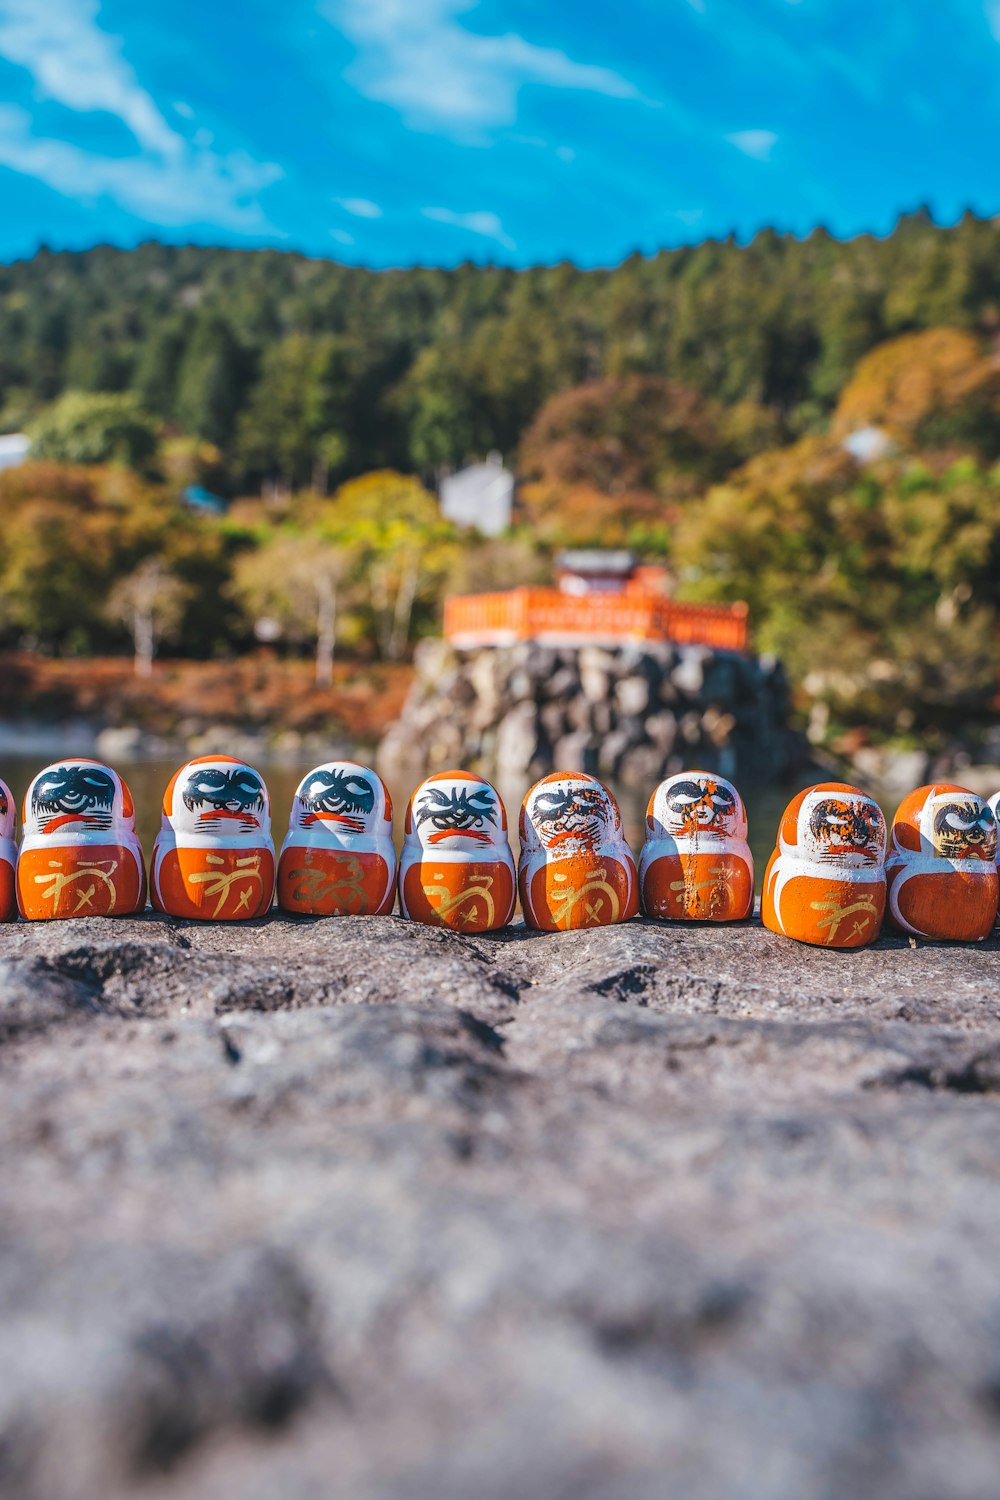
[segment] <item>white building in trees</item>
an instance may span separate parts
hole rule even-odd
[[[511,526],[515,484],[515,476],[506,470],[498,453],[491,453],[484,463],[474,464],[441,480],[439,491],[441,510],[444,517],[458,525],[475,527],[485,536],[498,536]]]

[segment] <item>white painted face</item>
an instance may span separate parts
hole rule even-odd
[[[135,838],[135,819],[131,796],[118,774],[109,767],[91,760],[79,759],[54,763],[36,775],[26,793],[24,811],[24,832],[27,837],[51,839],[54,845],[67,841],[100,844],[114,843],[122,837]]]
[[[742,799],[733,784],[726,779],[701,771],[680,772],[661,782],[653,796],[651,812],[647,814],[647,835],[651,838],[674,837],[745,841],[747,836],[747,817]]]
[[[885,858],[887,833],[884,816],[875,801],[862,793],[816,790],[807,795],[800,808],[797,821],[798,848],[809,860],[845,867],[881,866]]]
[[[584,773],[555,773],[539,782],[529,791],[522,810],[522,845],[529,848],[534,844],[558,856],[573,854],[615,844],[622,839],[621,821],[617,803],[600,781]]]
[[[371,769],[350,761],[332,761],[316,767],[302,779],[293,800],[289,829],[328,834],[339,844],[347,846],[355,838],[373,838],[384,834],[391,825],[391,814],[386,788],[380,777]]]
[[[928,798],[921,812],[920,835],[922,850],[944,858],[995,860],[997,852],[997,826],[992,809],[982,798],[972,793],[944,792]]]
[[[261,775],[247,764],[225,757],[207,757],[190,762],[179,770],[169,787],[165,799],[163,822],[178,836],[193,836],[223,844],[235,839],[248,843],[270,837],[270,813],[267,789]]]
[[[426,779],[413,793],[407,811],[405,838],[407,843],[429,853],[459,853],[486,859],[492,858],[498,852],[509,853],[505,807],[495,788],[482,778],[468,773],[447,772]]]
[[[6,783],[0,780],[0,839],[13,840],[15,832],[15,804],[9,788]]]

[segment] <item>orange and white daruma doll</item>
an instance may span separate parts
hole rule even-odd
[[[684,771],[661,782],[650,798],[646,819],[646,841],[640,855],[639,871],[642,908],[648,916],[679,920],[730,921],[745,919],[753,909],[754,885],[753,861],[747,840],[747,819],[744,804],[735,787],[727,780],[705,771]]]
[[[395,900],[396,853],[393,842],[392,807],[387,788],[374,770],[350,761],[334,761],[318,766],[302,779],[293,798],[289,828],[280,854],[278,872],[278,905],[287,912],[314,915],[381,915],[391,911]]]
[[[563,930],[607,925],[633,917],[638,911],[638,881],[634,857],[624,837],[620,812],[615,798],[599,780],[584,773],[555,772],[539,781],[529,791],[521,808],[518,880],[523,914],[527,926],[543,930]]]
[[[113,769],[87,758],[56,763],[39,772],[29,785],[23,805],[23,837],[16,870],[18,904],[22,915],[28,920],[132,914],[144,908],[146,897],[145,863],[136,832],[133,801],[127,786]]]
[[[152,903],[157,910],[173,916],[209,920],[244,920],[266,914],[272,905],[275,879],[275,855],[271,836],[268,792],[261,776],[247,764],[228,756],[206,756],[187,763],[176,772],[164,793],[161,828],[154,843],[151,875]]]
[[[988,805],[998,826],[998,849],[996,861],[995,861],[998,872],[998,876],[1000,876],[1000,792],[996,792],[988,801]],[[996,922],[1000,924],[1000,909],[999,907]]]
[[[762,923],[774,932],[809,943],[843,949],[860,947],[876,939],[883,921],[886,898],[885,862],[886,830],[883,814],[875,801],[855,787],[839,783],[823,783],[799,793],[788,806],[779,825],[777,845],[766,870],[761,908]]]
[[[16,919],[17,911],[15,877],[17,850],[15,839],[15,806],[10,790],[4,781],[0,780],[0,923]]]
[[[909,935],[940,940],[979,941],[989,934],[996,918],[998,901],[997,826],[991,809],[982,798],[954,784],[940,783],[919,788],[903,800],[893,820],[891,846],[886,868],[889,887],[889,917],[896,929]]]
[[[496,788],[479,776],[451,769],[425,779],[413,793],[407,809],[399,876],[400,907],[405,917],[424,924],[445,926],[463,932],[481,932],[504,927],[510,922],[515,906],[515,868],[508,839],[506,811]]]

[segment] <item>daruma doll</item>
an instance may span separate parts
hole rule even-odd
[[[146,897],[145,859],[135,830],[134,806],[129,788],[113,769],[90,759],[57,762],[38,773],[27,789],[23,809],[23,837],[16,870],[18,904],[22,915],[29,920],[132,914],[144,908]]]
[[[799,793],[788,806],[779,825],[776,848],[766,870],[761,910],[762,922],[772,931],[807,943],[843,949],[860,947],[872,941],[880,931],[885,910],[886,892],[885,868],[886,830],[883,814],[875,801],[855,787],[839,783],[823,783]]]
[[[418,922],[473,933],[501,928],[509,923],[515,909],[515,870],[507,832],[506,808],[492,784],[473,774],[451,769],[428,778],[416,788],[408,804],[399,875],[400,906],[404,916]]]
[[[15,875],[17,852],[15,837],[15,809],[12,796],[7,784],[0,779],[0,922],[15,920],[17,913]]]
[[[332,761],[317,767],[301,780],[293,799],[288,832],[282,847],[278,868],[278,904],[285,912],[311,915],[380,915],[391,911],[395,900],[396,855],[392,835],[392,806],[386,786],[374,770],[350,761]]]
[[[996,792],[992,797],[988,799],[988,805],[998,825],[998,851],[997,858],[995,862],[998,870],[998,875],[1000,875],[1000,792]],[[1000,923],[1000,909],[998,909],[998,915],[996,921]]]
[[[646,841],[640,854],[639,875],[642,908],[648,916],[678,920],[729,921],[745,919],[753,908],[754,882],[753,862],[747,839],[747,816],[741,796],[731,782],[704,771],[684,771],[661,782],[650,798],[646,818]]]
[[[270,829],[269,797],[261,775],[248,765],[229,756],[210,756],[192,760],[177,771],[164,792],[161,827],[154,844],[152,863],[152,903],[157,910],[178,917],[209,920],[244,920],[265,914],[272,905],[275,879],[275,854]]]
[[[584,773],[555,772],[535,784],[525,797],[520,816],[521,847],[518,876],[522,909],[527,926],[543,930],[564,930],[607,925],[633,917],[638,911],[638,880],[634,858],[624,836],[618,803],[602,782]]]
[[[898,930],[908,935],[940,940],[979,941],[988,935],[996,918],[998,902],[997,827],[992,810],[983,799],[957,785],[940,783],[919,788],[902,801],[893,821],[891,848],[887,863],[890,920]]]

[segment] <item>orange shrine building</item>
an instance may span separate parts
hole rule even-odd
[[[502,592],[454,596],[444,602],[444,635],[458,648],[507,645],[529,640],[552,646],[592,644],[611,645],[646,642],[696,644],[742,653],[748,645],[748,606],[742,602],[731,604],[682,603],[669,598],[667,569],[640,563],[631,552],[614,550],[566,551],[557,557],[555,587],[525,586]]]

